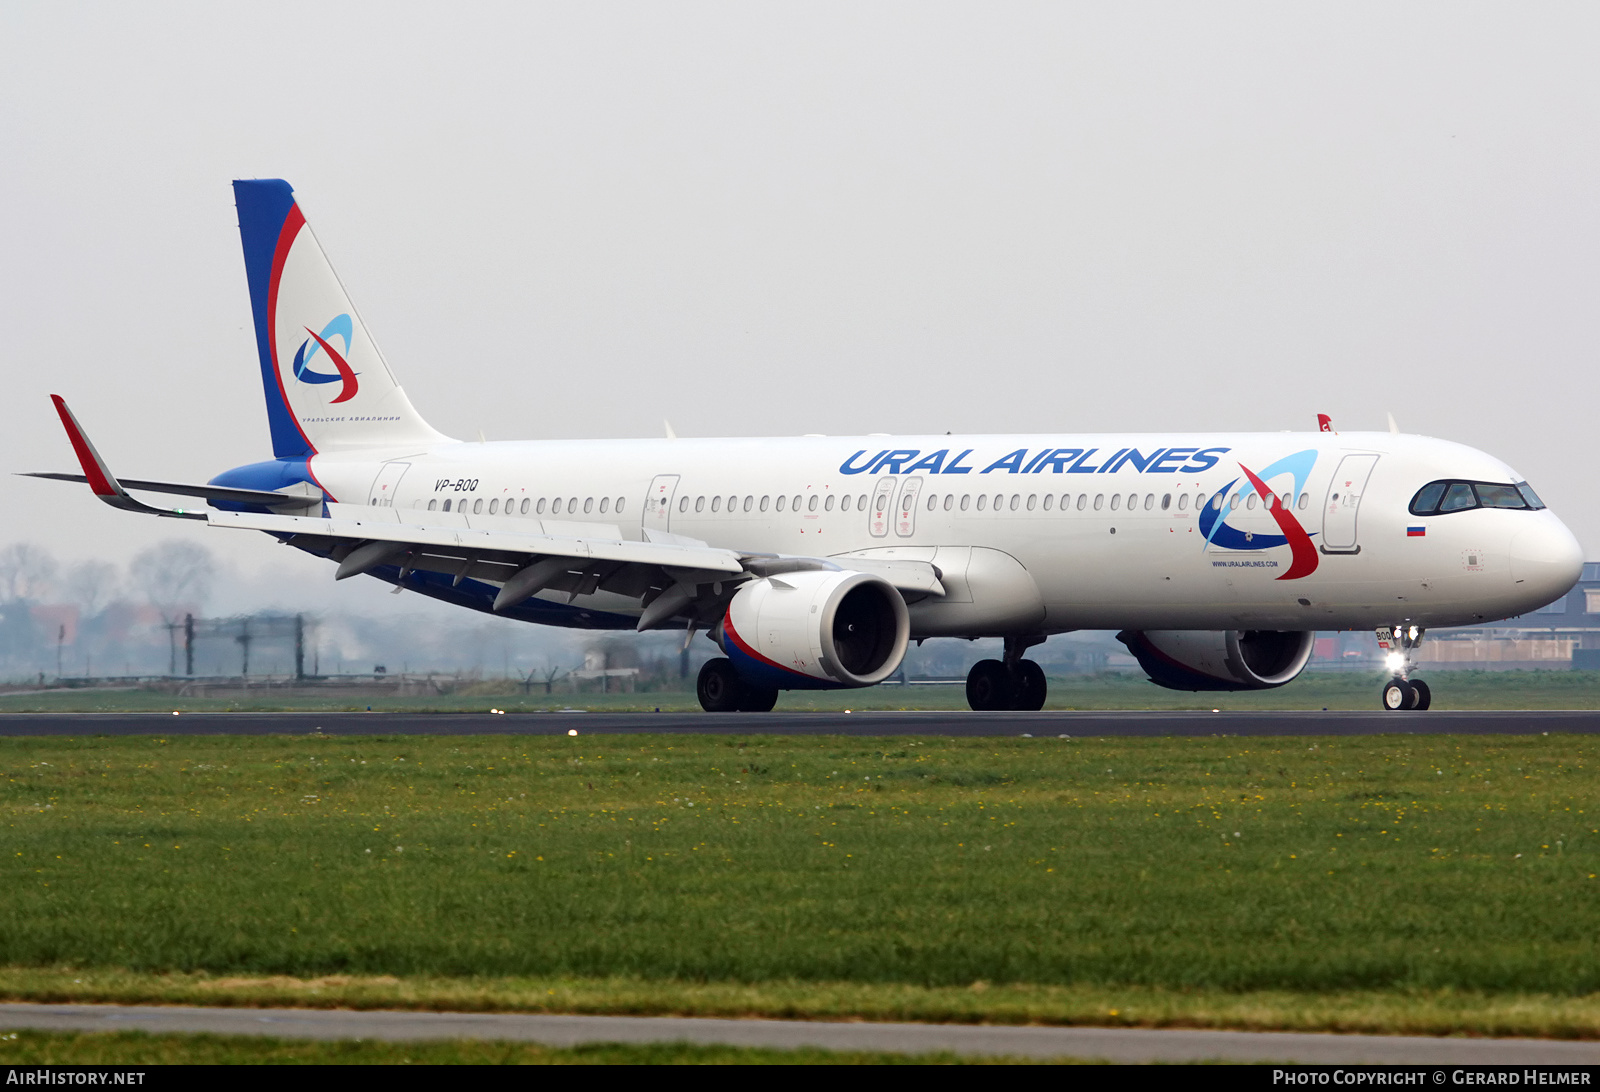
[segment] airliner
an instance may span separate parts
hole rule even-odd
[[[122,510],[260,532],[333,563],[335,580],[366,575],[446,602],[531,623],[589,629],[704,633],[722,652],[700,671],[696,693],[705,711],[771,711],[781,690],[869,687],[895,674],[912,640],[1002,638],[1003,658],[977,661],[966,680],[973,710],[1039,710],[1047,699],[1045,674],[1025,653],[1054,633],[1112,628],[1155,684],[1189,692],[1281,687],[1306,668],[1317,631],[1372,628],[1390,657],[1380,702],[1386,710],[1426,710],[1432,693],[1413,673],[1416,650],[1427,628],[1476,624],[1524,613],[1562,596],[1581,574],[1579,543],[1521,476],[1495,457],[1459,444],[1395,432],[1334,432],[1223,434],[952,435],[495,442],[453,440],[430,427],[407,399],[283,180],[233,183],[273,456],[194,484],[116,478],[60,396],[52,396],[83,473],[35,475],[87,483],[101,500]],[[203,499],[201,508],[167,508],[134,498],[129,491]]]

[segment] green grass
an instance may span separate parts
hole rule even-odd
[[[266,1037],[121,1033],[62,1033],[22,1031],[0,1036],[0,1065],[77,1065],[264,1064],[434,1065],[447,1064],[506,1065],[671,1064],[698,1065],[733,1064],[1037,1064],[1037,1060],[966,1056],[944,1053],[909,1055],[876,1052],[830,1051],[812,1048],[787,1050],[676,1043],[648,1044],[597,1043],[561,1048],[524,1043],[465,1040],[414,1042],[286,1040]]]
[[[0,712],[190,711],[313,711],[374,710],[399,712],[484,711],[492,707],[514,712],[554,710],[569,707],[599,711],[699,711],[693,690],[608,694],[564,691],[523,693],[514,683],[492,680],[469,684],[450,694],[364,697],[314,688],[264,689],[207,697],[180,697],[157,689],[69,690],[0,696]],[[1384,674],[1311,672],[1282,688],[1254,692],[1199,694],[1161,689],[1139,674],[1112,673],[1055,677],[1050,680],[1049,709],[1122,710],[1377,710]],[[1428,672],[1435,709],[1600,709],[1600,671],[1463,671]],[[777,711],[820,711],[918,709],[937,710],[966,709],[963,685],[917,686],[822,692],[795,691],[781,694]]]
[[[971,992],[972,985],[1204,996],[1363,994],[1586,999],[1600,989],[1600,821],[1594,816],[1598,739],[1544,736],[1511,738],[1171,739],[409,738],[0,739],[0,965],[234,976],[370,976],[606,980],[658,985],[645,1011],[672,1011],[673,984]]]

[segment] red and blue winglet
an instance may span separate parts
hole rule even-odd
[[[113,507],[124,510],[176,518],[205,519],[206,514],[178,509],[163,509],[147,505],[132,498],[118,481],[89,439],[62,398],[52,393],[51,397],[82,468],[87,482],[97,497]]]

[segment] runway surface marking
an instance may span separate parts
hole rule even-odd
[[[190,713],[0,713],[0,736],[191,735],[367,735],[564,734],[887,735],[1083,737],[1088,736],[1346,736],[1392,734],[1469,734],[1524,735],[1547,733],[1600,734],[1600,710],[1371,712],[1329,712],[1074,712],[992,713],[919,711],[738,714],[618,712],[462,713],[378,712]]]
[[[1527,1039],[1483,1039],[1301,1033],[1069,1027],[943,1025],[742,1019],[235,1008],[0,1003],[0,1030],[129,1031],[271,1036],[289,1039],[375,1039],[397,1041],[459,1038],[532,1042],[561,1047],[598,1042],[650,1043],[671,1042],[791,1049],[803,1047],[916,1054],[943,1051],[962,1054],[1099,1059],[1117,1062],[1187,1062],[1207,1060],[1321,1064],[1600,1065],[1600,1043]]]

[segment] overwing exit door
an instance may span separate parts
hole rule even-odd
[[[671,511],[676,489],[679,479],[679,475],[658,475],[653,479],[643,505],[641,520],[641,531],[669,532]]]
[[[1324,509],[1321,548],[1323,553],[1359,553],[1357,518],[1361,499],[1372,471],[1379,458],[1378,454],[1351,454],[1342,459],[1330,484]]]

